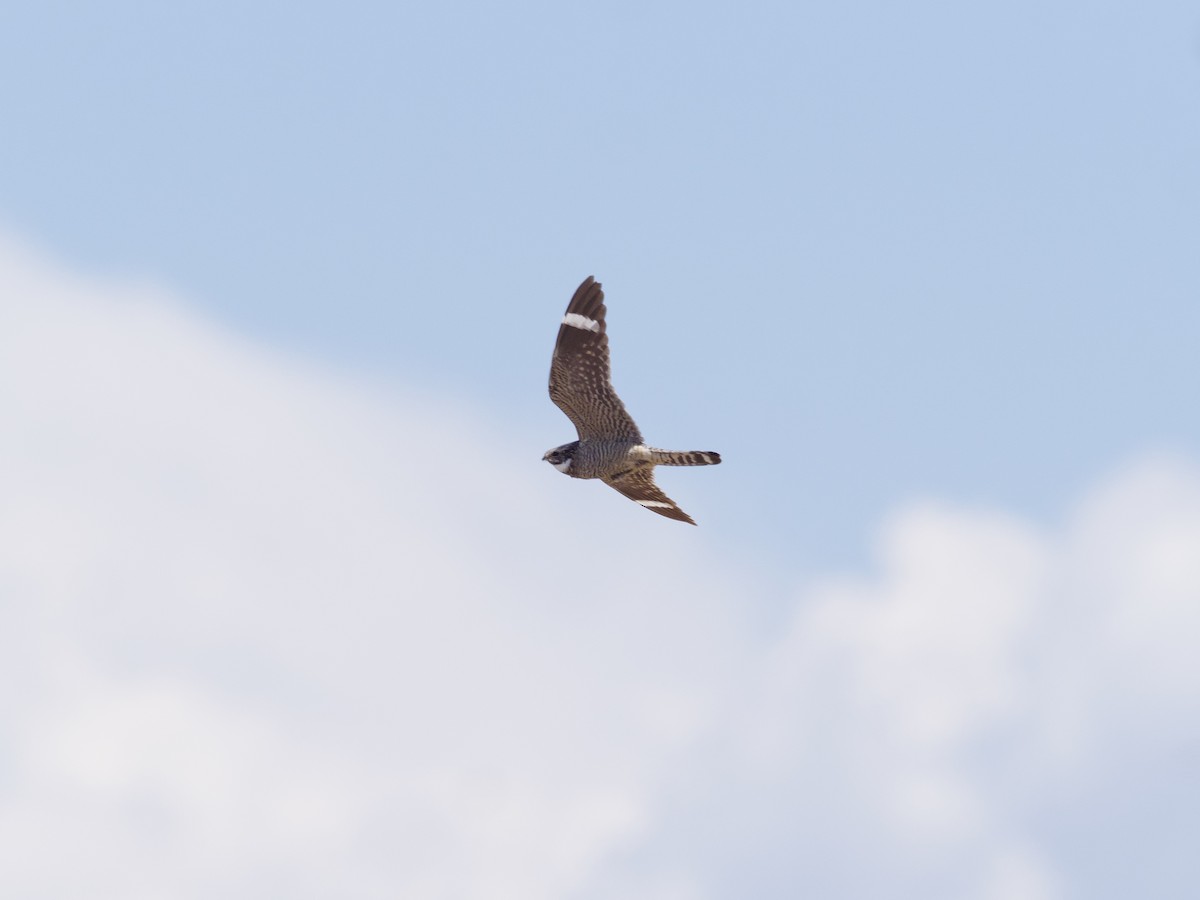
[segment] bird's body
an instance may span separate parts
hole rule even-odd
[[[638,429],[611,385],[603,292],[591,276],[577,289],[562,320],[553,358],[550,379],[550,397],[575,424],[580,439],[548,451],[543,458],[561,472],[577,479],[600,479],[639,504],[659,514],[692,524],[696,523],[653,483],[653,468],[657,465],[691,466],[719,464],[720,454],[707,451],[667,451],[646,446]]]
[[[568,459],[560,470],[572,477],[586,479],[613,477],[626,470],[649,464],[650,453],[644,444],[628,441],[602,440],[576,441],[557,449],[563,450]]]

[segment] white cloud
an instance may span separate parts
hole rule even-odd
[[[732,628],[716,592],[688,578],[695,595],[673,594],[670,585],[699,555],[678,535],[627,548],[602,514],[594,537],[577,531],[578,514],[541,487],[540,451],[528,451],[525,472],[509,463],[508,437],[479,431],[468,415],[333,376],[252,345],[199,320],[161,291],[78,280],[10,242],[0,252],[0,384],[4,385],[0,462],[2,484],[0,584],[8,598],[0,640],[15,674],[0,691],[16,752],[6,761],[4,831],[29,850],[0,876],[5,895],[72,893],[74,884],[97,881],[114,896],[262,895],[261,885],[353,885],[364,895],[555,897],[584,883],[608,852],[642,832],[655,775],[704,723]],[[78,864],[60,872],[53,863],[79,845]],[[155,846],[157,864],[134,864]]]
[[[927,878],[951,882],[950,896],[1058,897],[1073,880],[1087,896],[1104,896],[1110,860],[1149,858],[1198,793],[1178,786],[1152,803],[1164,823],[1135,819],[1110,824],[1109,845],[1055,867],[1055,844],[1071,845],[1070,827],[1086,833],[1089,819],[1130,801],[1109,784],[1153,792],[1158,779],[1179,779],[1184,749],[1200,735],[1200,662],[1191,645],[1200,617],[1200,472],[1179,459],[1152,458],[1116,475],[1089,496],[1060,534],[1049,534],[997,513],[919,504],[894,517],[880,531],[878,575],[815,584],[799,598],[790,629],[772,649],[743,736],[749,757],[780,786],[803,782],[795,802],[814,796],[829,807],[835,843],[853,839],[878,840],[875,828],[904,852],[900,863],[869,855],[864,862],[893,886],[927,866]],[[1159,773],[1144,770],[1148,756],[1171,760]],[[811,814],[797,811],[775,827],[797,826]],[[957,874],[951,861],[972,861]]]
[[[553,475],[519,437],[495,433],[440,397],[360,384],[218,330],[159,289],[76,277],[8,239],[0,242],[0,645],[8,676],[1,682],[0,839],[0,892],[7,896],[176,897],[322,896],[456,898],[981,897],[1123,896],[1110,859],[1150,861],[1170,875],[1187,864],[1168,839],[1199,798],[1178,782],[1200,710],[1200,666],[1192,649],[1200,608],[1200,472],[1184,459],[1150,458],[1100,484],[1058,530],[1040,529],[1015,517],[929,502],[901,510],[880,527],[875,574],[824,579],[799,592],[782,634],[755,633],[741,616],[756,605],[703,540]]]

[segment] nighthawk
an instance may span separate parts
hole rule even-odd
[[[608,343],[606,331],[604,296],[601,286],[590,275],[575,292],[562,319],[552,361],[549,382],[550,397],[574,424],[580,439],[547,451],[543,458],[561,472],[575,478],[590,479],[597,478],[651,511],[693,525],[697,524],[655,485],[652,475],[656,465],[683,466],[713,465],[722,462],[719,453],[706,451],[668,451],[646,446],[640,432],[611,385]]]

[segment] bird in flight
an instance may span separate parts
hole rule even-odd
[[[638,428],[611,385],[603,287],[590,276],[577,289],[561,322],[552,361],[549,382],[550,397],[575,425],[579,439],[547,451],[542,458],[560,471],[574,478],[599,479],[642,506],[665,517],[696,525],[694,521],[657,487],[652,476],[655,465],[682,466],[714,465],[722,462],[719,453],[707,451],[668,451],[646,446]]]

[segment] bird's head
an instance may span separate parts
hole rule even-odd
[[[548,462],[558,470],[564,473],[568,473],[572,463],[579,442],[577,441],[551,449],[544,454],[543,459]]]

